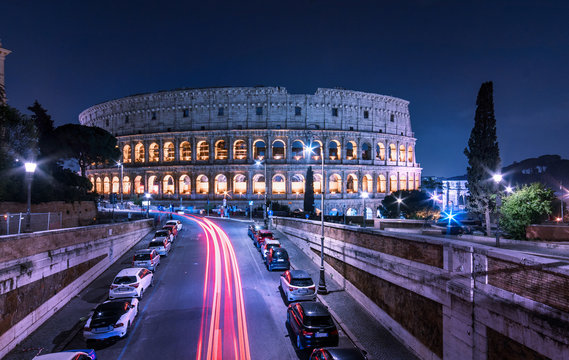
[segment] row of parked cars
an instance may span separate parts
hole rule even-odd
[[[285,304],[288,304],[286,326],[290,331],[297,349],[299,350],[313,348],[310,359],[322,360],[337,359],[367,359],[358,349],[321,348],[321,347],[338,346],[339,336],[337,328],[327,307],[316,301],[316,287],[309,273],[304,270],[290,270],[290,261],[287,250],[281,246],[280,242],[270,230],[260,228],[254,225],[249,225],[248,234],[259,251],[269,272],[275,269],[286,270],[281,274],[279,287],[285,299]]]

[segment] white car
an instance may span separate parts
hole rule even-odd
[[[138,313],[138,305],[139,301],[135,298],[130,299],[112,300],[106,301],[96,307],[93,313],[89,318],[84,326],[83,333],[84,338],[89,341],[96,340],[104,340],[114,338],[122,338],[126,336],[131,325],[133,325],[135,318]]]
[[[156,231],[152,241],[157,240],[164,240],[164,239],[171,243],[172,242],[174,241],[174,236],[169,230],[163,229],[161,230]]]
[[[183,226],[180,220],[169,220],[164,224],[167,225],[176,225],[177,229],[178,232],[182,230],[182,226]]]
[[[272,239],[266,238],[265,241],[261,247],[261,253],[263,260],[266,258],[267,254],[270,250],[271,248],[280,247],[281,245],[279,241],[275,239]]]
[[[109,299],[132,297],[142,298],[144,291],[153,285],[153,273],[149,270],[145,268],[128,268],[120,271],[115,277],[109,289]]]
[[[166,238],[158,240],[156,239],[151,240],[148,246],[148,249],[154,249],[160,256],[164,256],[167,257],[171,249],[171,244]]]
[[[316,287],[310,275],[304,270],[287,270],[280,276],[280,285],[288,302],[306,300],[314,301],[316,298]]]
[[[68,350],[60,352],[41,355],[36,356],[31,360],[96,360],[96,354],[94,349],[82,349],[80,350]]]

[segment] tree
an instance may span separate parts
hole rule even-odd
[[[541,183],[534,183],[528,186],[525,186],[503,199],[503,204],[501,210],[501,224],[504,230],[516,239],[526,239],[526,227],[531,224],[540,223],[548,218],[552,211],[552,203],[555,198],[552,190],[544,187]]]
[[[421,186],[421,190],[424,190],[433,193],[440,193],[442,189],[443,185],[441,180],[439,180],[435,177],[431,176],[432,177],[427,177],[422,180]]]
[[[440,212],[438,208],[434,206],[429,194],[424,191],[413,190],[411,191],[396,191],[385,197],[382,201],[382,213],[389,218],[399,218],[398,209],[406,218],[413,219],[431,219],[438,218]],[[397,199],[401,199],[402,200],[398,207]]]
[[[490,212],[493,204],[492,200],[496,191],[496,186],[491,179],[492,174],[500,171],[501,162],[500,158],[496,132],[496,120],[494,115],[493,92],[493,86],[492,82],[486,82],[481,85],[476,102],[475,122],[469,138],[468,145],[464,152],[468,159],[467,175],[469,194],[466,206],[469,212],[480,215],[483,214],[485,218],[487,235],[490,236]]]
[[[313,176],[313,172],[311,166],[309,166],[306,173],[305,189],[304,194],[304,212],[310,214],[314,212],[314,199]]]
[[[39,151],[42,157],[46,157],[57,148],[57,144],[53,144],[53,139],[54,123],[50,115],[48,115],[46,110],[41,106],[37,100],[32,105],[27,108],[33,113],[31,118],[35,125],[38,131]]]
[[[110,161],[115,161],[119,159],[121,153],[117,146],[117,139],[111,134],[102,128],[73,124],[66,124],[55,129],[54,134],[58,142],[62,148],[61,156],[65,158],[77,160],[81,171],[81,176],[85,177],[86,167],[92,163],[104,163]]]

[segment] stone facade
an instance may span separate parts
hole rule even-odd
[[[283,87],[235,87],[179,90],[132,96],[95,105],[79,114],[80,124],[103,127],[117,137],[123,154],[122,185],[120,167],[92,167],[87,174],[100,194],[123,193],[126,198],[150,192],[154,202],[177,204],[181,199],[199,207],[208,202],[219,203],[229,194],[229,204],[244,208],[250,200],[257,201],[256,207],[261,205],[265,190],[270,200],[289,205],[291,209],[302,208],[305,178],[308,165],[313,167],[315,193],[321,190],[321,147],[325,161],[325,212],[347,212],[353,215],[362,213],[363,205],[361,193],[367,191],[366,207],[370,212],[378,206],[385,195],[398,189],[414,189],[419,187],[421,171],[415,155],[415,139],[411,127],[407,101],[389,96],[337,89],[318,89],[314,95],[289,94]],[[316,207],[319,208],[320,196],[316,194]],[[313,153],[305,151],[307,147],[313,147]],[[255,160],[262,160],[262,164],[256,165]]]
[[[4,89],[5,92],[5,77],[4,64],[6,56],[10,54],[11,52],[12,51],[2,48],[2,44],[0,41],[0,89]],[[5,99],[3,95],[4,95],[1,90],[0,93],[0,104],[4,103]]]

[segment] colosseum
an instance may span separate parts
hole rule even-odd
[[[153,203],[200,207],[221,205],[225,197],[229,206],[245,209],[252,200],[255,207],[262,206],[264,197],[295,209],[302,209],[307,169],[312,166],[314,193],[319,194],[324,191],[324,210],[326,214],[344,213],[351,215],[362,214],[365,201],[366,215],[371,216],[386,195],[393,191],[419,188],[422,167],[416,162],[415,137],[412,131],[407,101],[389,96],[348,90],[319,88],[314,95],[290,94],[283,87],[225,87],[221,88],[186,89],[136,95],[106,102],[88,108],[79,115],[80,124],[104,128],[117,137],[123,160],[117,167],[92,166],[87,174],[99,194],[122,193],[125,201],[147,193],[151,194]],[[315,207],[320,210],[320,195],[315,195]],[[321,170],[322,155],[324,159],[324,175]]]

